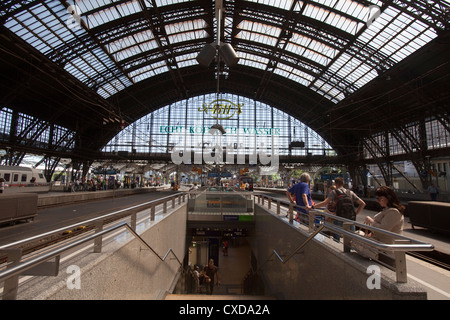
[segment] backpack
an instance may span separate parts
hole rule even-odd
[[[335,190],[336,194],[336,215],[344,218],[352,220],[356,220],[356,212],[354,207],[352,198],[349,190],[345,190],[344,192],[338,189]]]

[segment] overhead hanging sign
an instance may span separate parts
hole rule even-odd
[[[236,114],[237,116],[243,112],[241,108],[245,104],[236,104],[229,100],[223,99],[217,99],[208,104],[203,102],[203,108],[199,107],[197,111],[203,112],[208,115],[215,119],[222,120],[230,119]]]

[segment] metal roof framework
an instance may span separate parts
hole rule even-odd
[[[360,152],[361,145],[374,149],[373,135],[387,131],[404,132],[411,123],[435,116],[448,128],[448,65],[449,1],[427,0],[304,0],[246,0],[224,1],[223,33],[215,36],[215,0],[184,1],[166,0],[77,0],[73,1],[11,0],[0,3],[2,79],[2,105],[74,131],[72,144],[80,157],[87,158],[104,145],[122,128],[154,110],[181,99],[215,90],[217,67],[221,78],[221,90],[247,96],[274,106],[297,118],[323,136],[340,154],[354,156]],[[208,68],[201,68],[195,59],[205,44],[214,42],[219,35],[222,42],[231,43],[241,60],[235,68],[214,64]],[[378,110],[380,115],[374,118],[371,113]]]

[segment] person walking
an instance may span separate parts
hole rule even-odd
[[[297,206],[297,215],[295,219],[299,222],[301,221],[307,223],[308,219],[304,216],[312,209],[312,201],[310,188],[309,183],[311,180],[309,173],[302,173],[299,179],[300,182],[293,185],[286,193],[288,200],[292,203],[296,202]]]
[[[212,295],[215,281],[218,286],[220,284],[218,271],[218,267],[214,265],[214,260],[212,259],[210,259],[208,263],[208,266],[205,267],[205,273],[208,278],[209,276],[210,281],[209,284],[209,288],[208,292],[211,296]]]

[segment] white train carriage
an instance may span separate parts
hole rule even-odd
[[[23,192],[48,192],[50,189],[50,185],[47,181],[41,170],[26,167],[14,166],[0,166],[0,178],[5,179],[4,186],[5,184],[4,193],[9,194]]]

